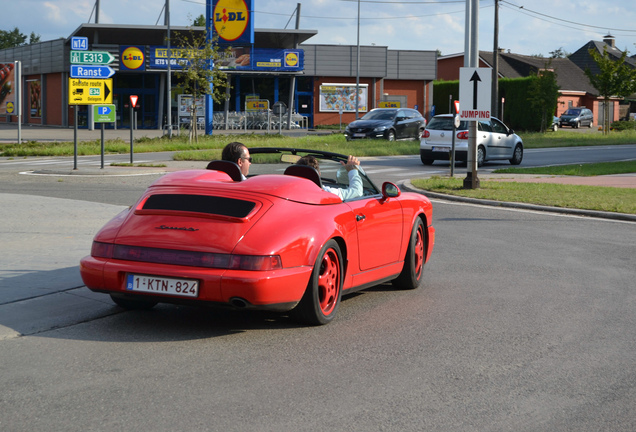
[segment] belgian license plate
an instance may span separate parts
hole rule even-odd
[[[353,136],[357,138],[364,138],[366,135],[363,133],[354,133]]]
[[[198,281],[190,279],[170,278],[145,275],[128,274],[126,282],[126,291],[163,294],[187,297],[198,297]]]
[[[434,146],[433,148],[432,146],[432,151],[435,152],[448,152],[450,151],[450,147],[446,147]]]

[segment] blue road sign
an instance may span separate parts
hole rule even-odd
[[[116,73],[111,67],[103,65],[96,66],[86,65],[71,65],[71,69],[70,74],[71,78],[87,78],[104,79],[112,77]]]
[[[97,111],[99,115],[109,115],[112,111],[111,107],[107,105],[103,106],[97,106]]]
[[[71,49],[74,50],[88,50],[88,38],[86,37],[72,37],[71,40]]]

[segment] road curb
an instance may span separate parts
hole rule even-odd
[[[623,221],[636,222],[636,215],[580,209],[575,209],[547,206],[543,206],[531,204],[490,200],[471,198],[438,193],[425,190],[414,187],[410,181],[406,180],[399,185],[404,189],[408,191],[422,194],[428,197],[442,200],[466,203],[508,208],[548,212],[571,215],[600,218]]]

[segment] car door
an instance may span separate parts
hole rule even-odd
[[[403,109],[399,109],[396,117],[395,122],[396,138],[401,139],[409,136],[409,123],[411,119],[409,117],[407,111]]]
[[[514,150],[515,142],[514,135],[509,133],[509,129],[500,121],[494,118],[490,118],[490,123],[492,131],[492,144],[491,142],[492,151],[491,155],[495,158],[504,159],[511,158]]]
[[[478,121],[477,145],[483,145],[486,151],[486,159],[494,158],[497,154],[496,147],[493,142],[493,138],[492,129],[490,121]]]
[[[380,195],[346,202],[354,213],[357,223],[357,228],[360,269],[364,271],[376,268],[400,260],[400,253],[402,233],[402,207],[398,199],[391,199],[383,200]]]

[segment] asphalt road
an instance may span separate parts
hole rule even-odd
[[[632,223],[433,201],[437,241],[422,289],[396,292],[387,283],[345,298],[335,321],[324,327],[299,327],[284,316],[161,305],[148,312],[126,312],[112,305],[106,295],[95,294],[82,287],[76,263],[89,251],[92,235],[106,221],[135,200],[154,176],[33,176],[0,169],[0,238],[0,431],[112,431],[117,430],[304,431],[327,430],[352,431],[631,431],[636,430],[636,362],[636,293],[633,285],[636,250],[636,224]],[[410,175],[403,166],[398,173],[364,160],[378,181]],[[415,157],[396,164],[424,170]]]

